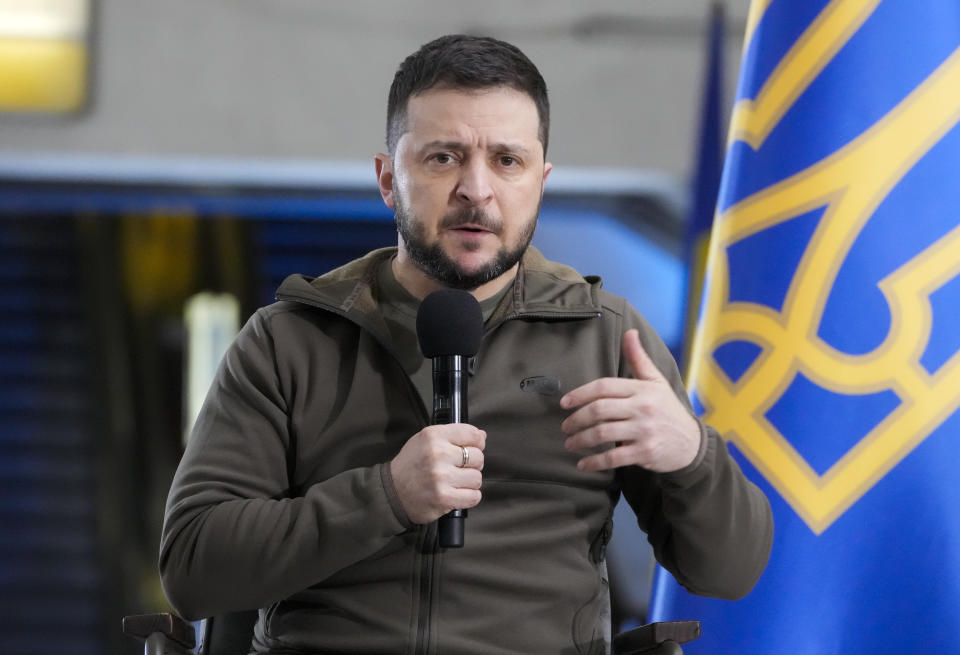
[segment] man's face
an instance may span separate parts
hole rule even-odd
[[[377,167],[381,192],[387,205],[395,210],[399,236],[398,262],[401,268],[413,269],[444,286],[471,289],[513,275],[517,263],[533,236],[545,180],[551,166],[544,161],[542,146],[538,138],[539,118],[534,101],[526,94],[505,86],[475,91],[436,89],[411,97],[407,107],[407,131],[399,138],[394,156],[377,155]]]

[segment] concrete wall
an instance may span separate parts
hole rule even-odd
[[[690,165],[701,82],[707,4],[706,0],[545,0],[464,2],[460,1],[292,0],[94,0],[93,73],[88,111],[79,116],[63,118],[0,115],[0,155],[17,157],[24,153],[68,153],[215,158],[371,161],[372,154],[382,149],[386,92],[398,62],[422,43],[444,33],[459,31],[490,34],[517,43],[540,66],[552,94],[553,118],[550,159],[559,167],[613,167],[653,170],[684,177]],[[732,96],[748,0],[728,1],[728,106]]]

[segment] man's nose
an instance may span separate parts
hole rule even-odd
[[[461,175],[456,190],[456,196],[461,202],[475,206],[483,206],[492,198],[493,192],[492,187],[491,172],[485,160],[479,157],[472,157],[461,167]]]

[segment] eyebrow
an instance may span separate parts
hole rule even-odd
[[[450,140],[436,140],[426,143],[420,150],[421,152],[435,149],[452,150],[462,151],[471,148],[463,142]],[[523,154],[530,154],[530,149],[518,142],[500,142],[489,144],[486,150],[492,152],[515,152]]]

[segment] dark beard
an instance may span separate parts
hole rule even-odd
[[[539,208],[521,234],[516,247],[511,249],[505,244],[489,262],[473,273],[467,273],[443,251],[439,243],[427,244],[424,237],[424,230],[421,223],[414,221],[404,205],[398,201],[396,206],[395,217],[398,232],[412,261],[428,276],[447,287],[464,290],[473,290],[505,273],[518,262],[531,242],[535,230]],[[476,224],[497,234],[501,232],[501,226],[490,219],[481,209],[475,207],[459,210],[445,216],[440,223],[440,228],[447,229],[466,224]]]

